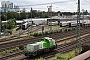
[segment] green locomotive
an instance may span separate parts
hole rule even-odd
[[[44,37],[43,40],[42,38],[40,42],[38,42],[31,44],[27,44],[25,50],[24,48],[25,54],[25,56],[32,57],[30,56],[35,56],[46,52],[54,50],[56,47],[57,49],[57,45],[54,39],[48,37]]]

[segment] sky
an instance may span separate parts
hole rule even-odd
[[[12,2],[16,5],[20,6],[21,10],[22,8],[26,8],[27,12],[28,11],[32,8],[31,7],[36,10],[44,11],[48,11],[48,6],[50,6],[51,4],[43,5],[36,5],[37,4],[41,4],[50,3],[57,2],[61,2],[63,3],[58,3],[52,4],[52,8],[52,11],[56,11],[67,12],[76,12],[77,10],[77,4],[78,0],[72,0],[74,1],[70,0],[0,0],[0,8],[1,6],[1,1],[8,1]],[[82,9],[87,10],[89,13],[90,11],[90,0],[80,0],[81,2],[80,6],[81,5],[80,7],[82,8],[80,8],[82,12]],[[25,5],[34,5],[36,6],[23,6]],[[68,2],[62,2],[64,1],[70,1]]]

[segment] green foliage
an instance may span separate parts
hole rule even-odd
[[[7,23],[5,22],[6,23],[2,23],[1,26],[2,30],[5,30],[6,26]]]
[[[7,29],[11,29],[16,27],[16,20],[14,19],[9,19],[7,22]]]
[[[48,59],[51,60],[69,60],[75,56],[74,51],[71,52],[66,54],[61,54],[59,53],[55,55],[55,57]],[[35,59],[38,60],[45,60],[45,59],[40,57],[40,59]]]
[[[6,21],[6,17],[3,13],[1,16],[1,20],[4,21]]]
[[[1,14],[1,20],[4,21],[11,19],[14,19],[15,18],[16,20],[20,20],[28,18],[32,18],[30,17],[35,18],[48,18],[49,17],[47,12],[39,12],[34,10],[33,9],[31,14],[31,12],[27,12],[29,13],[25,12],[18,13],[16,12],[9,12],[5,13],[3,11]],[[32,14],[32,17],[31,15]]]
[[[0,55],[5,55],[9,53],[12,53],[19,50],[19,48],[17,47],[10,50],[7,50],[0,52]]]
[[[8,31],[9,33],[12,34],[12,31],[10,29],[12,29],[16,27],[16,20],[15,19],[10,19],[7,22],[1,24],[1,27],[3,31]],[[8,29],[9,29],[9,30]]]
[[[56,59],[61,59],[64,58],[60,55],[62,54],[56,54]]]
[[[29,34],[31,35],[26,36],[25,39],[29,38],[33,38],[34,37],[33,34]]]
[[[20,19],[20,14],[16,12],[7,12],[7,14],[6,12],[7,20],[11,19],[15,19],[14,18],[18,20]]]
[[[41,57],[38,59],[34,59],[37,60],[45,60],[45,59]]]
[[[41,17],[44,18],[48,18],[49,17],[47,13],[43,13]]]
[[[24,50],[24,46],[19,46],[20,51],[21,50]]]
[[[41,31],[39,34],[38,32],[31,35],[34,36],[39,36],[43,35],[44,33],[44,35],[56,33],[67,32],[68,31],[75,30],[75,28],[70,28],[68,29],[67,27],[66,29],[54,30],[50,31],[46,31],[42,34]]]
[[[20,19],[26,19],[26,12],[21,12],[20,15]]]
[[[47,30],[46,32],[45,30],[44,35],[47,34],[45,35],[49,34]]]
[[[38,33],[34,33],[33,37],[34,36],[38,36]]]

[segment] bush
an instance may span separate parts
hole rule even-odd
[[[8,52],[4,51],[0,54],[4,55]]]
[[[45,59],[41,57],[38,59],[34,59],[37,60],[45,60]]]
[[[59,33],[63,31],[61,30],[60,28]]]
[[[33,37],[34,36],[38,36],[38,33],[34,33]]]
[[[0,52],[1,55],[5,55],[9,53],[12,53],[19,50],[19,48],[17,47],[10,50],[7,50]]]
[[[46,32],[44,32],[45,35],[49,34],[47,30]]]
[[[19,46],[20,51],[21,50],[24,50],[24,46]]]
[[[64,29],[65,32],[67,32],[67,29]]]
[[[6,31],[11,34],[12,34],[12,31],[10,30]]]
[[[56,54],[56,60],[69,60],[65,57],[63,56],[65,55],[60,54]]]
[[[50,30],[49,34],[53,34],[55,32],[51,31]]]
[[[41,36],[42,35],[41,31],[39,34],[38,32],[38,36]]]

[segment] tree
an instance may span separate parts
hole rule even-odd
[[[5,22],[6,23],[2,23],[1,26],[2,30],[4,31],[6,28],[7,23]]]
[[[14,19],[9,19],[7,23],[7,29],[11,29],[16,27],[16,20]]]
[[[8,12],[6,13],[7,19],[7,20],[12,19],[15,17],[14,14],[14,12]]]
[[[47,13],[43,13],[41,17],[44,18],[48,18],[49,17]]]
[[[26,13],[25,12],[21,12],[20,15],[21,15],[20,19],[25,19],[26,17]]]
[[[5,13],[1,13],[1,19],[2,21],[6,21],[6,14]]]

